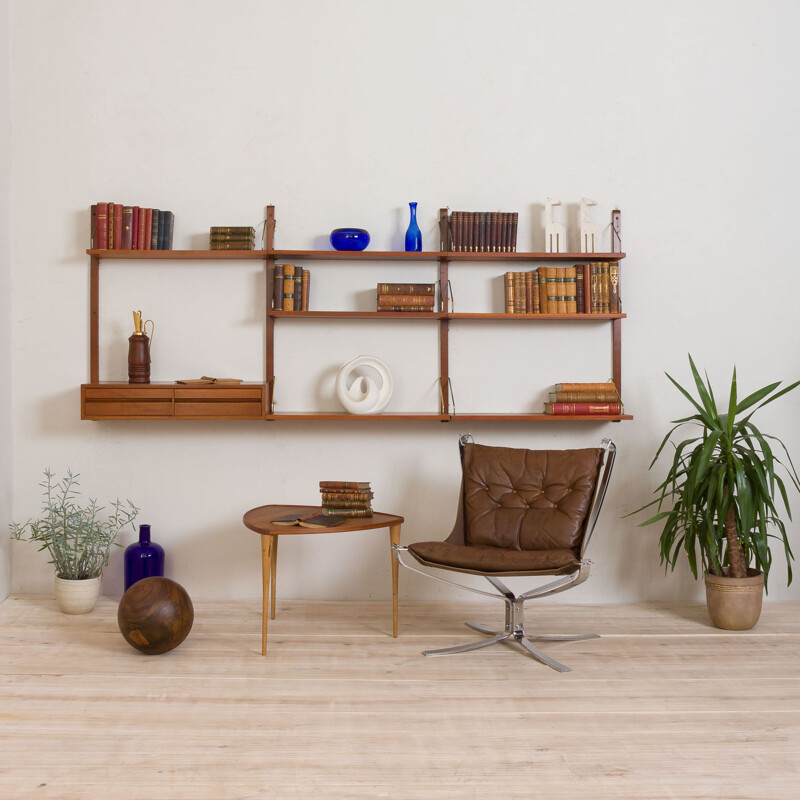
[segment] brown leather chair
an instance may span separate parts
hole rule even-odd
[[[600,448],[540,451],[478,445],[467,434],[460,439],[462,470],[461,498],[454,529],[444,542],[431,541],[393,547],[396,560],[404,567],[437,580],[494,598],[497,594],[480,590],[424,572],[403,561],[402,553],[409,553],[423,566],[483,576],[503,598],[506,608],[504,630],[496,631],[469,621],[466,625],[491,637],[470,644],[423,652],[427,656],[445,655],[469,651],[507,640],[519,643],[528,655],[561,672],[570,670],[541,651],[532,641],[566,641],[599,637],[595,634],[575,636],[542,636],[525,632],[522,606],[527,600],[552,595],[580,585],[589,577],[591,562],[584,555],[602,505],[616,454],[616,446],[606,438]],[[519,595],[512,593],[499,577],[558,576],[552,581]]]

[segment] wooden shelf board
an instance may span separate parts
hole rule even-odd
[[[375,319],[446,319],[447,315],[440,312],[403,312],[349,311],[275,311],[268,311],[268,316],[279,318],[309,319],[330,318]]]
[[[626,420],[633,420],[633,415],[557,415],[518,413],[505,414],[501,413],[457,413],[450,416],[451,421],[516,421],[557,422],[579,421],[586,422],[616,422]]]
[[[596,313],[592,314],[533,314],[529,313],[521,314],[495,313],[471,313],[451,313],[445,316],[449,319],[460,319],[467,320],[471,319],[520,321],[521,320],[546,321],[600,321],[626,318],[625,314]]]
[[[579,253],[574,252],[564,253],[523,252],[501,253],[483,253],[449,252],[442,251],[438,255],[453,261],[558,261],[591,262],[599,261],[618,262],[626,257],[625,253]]]
[[[123,381],[99,381],[81,384],[81,388],[127,388],[139,390],[157,389],[165,387],[183,389],[207,389],[211,390],[220,389],[227,389],[245,387],[265,387],[266,383],[258,381],[244,381],[238,384],[180,384],[175,381],[152,381],[146,384],[135,384]]]
[[[223,250],[217,251],[203,250],[108,250],[90,249],[86,251],[88,255],[102,259],[151,260],[263,260],[267,257],[267,251],[259,250]]]
[[[297,259],[343,261],[360,261],[387,260],[404,261],[402,260],[436,262],[444,254],[439,251],[408,252],[402,251],[375,251],[365,250],[361,251],[311,250],[267,250],[268,255],[277,259],[285,259],[290,260]]]
[[[283,413],[266,414],[266,420],[271,421],[301,421],[320,420],[366,422],[375,421],[439,421],[446,422],[450,419],[449,415],[421,412],[393,413],[365,414],[352,414],[336,412],[289,412]]]

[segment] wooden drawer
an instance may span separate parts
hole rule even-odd
[[[104,419],[130,419],[154,417],[173,417],[173,396],[172,389],[168,387],[148,386],[144,385],[135,387],[121,386],[112,386],[106,387],[86,386],[82,387],[82,418],[99,420]]]
[[[179,387],[175,389],[175,416],[183,418],[243,418],[258,419],[264,417],[264,388],[259,386],[216,387],[206,386],[204,387]]]

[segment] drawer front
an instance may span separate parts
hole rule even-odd
[[[176,401],[174,413],[176,417],[187,418],[247,418],[258,419],[263,417],[263,404],[259,401],[216,401],[212,402]]]
[[[87,386],[82,389],[84,398],[88,401],[93,400],[103,401],[112,400],[131,400],[135,399],[150,400],[166,400],[171,402],[173,395],[173,389],[169,387],[132,386],[110,387],[97,387]]]
[[[149,417],[171,417],[173,413],[173,406],[171,400],[147,400],[143,401],[131,400],[94,400],[86,399],[84,406],[84,419],[104,419],[134,418]]]
[[[199,387],[195,388],[177,387],[173,390],[176,401],[216,402],[228,400],[261,402],[263,395],[263,387],[255,386],[248,387],[229,387],[219,388]]]

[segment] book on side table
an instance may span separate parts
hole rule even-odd
[[[290,514],[272,520],[272,524],[287,527],[297,525],[308,528],[326,528],[333,527],[344,522],[344,518],[316,512],[312,514]]]

